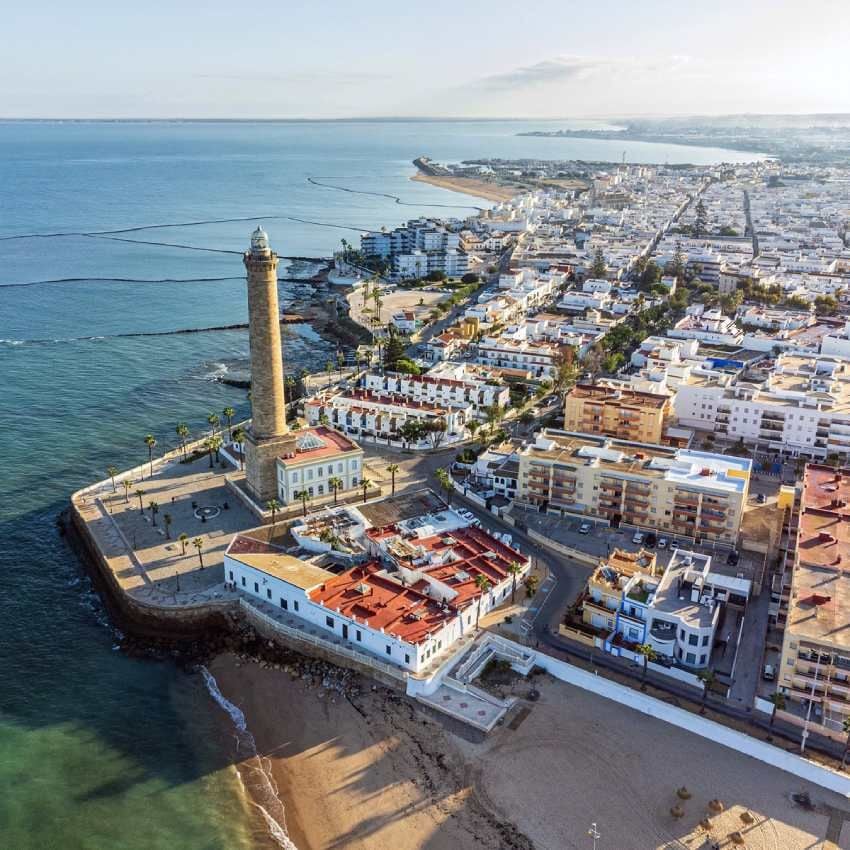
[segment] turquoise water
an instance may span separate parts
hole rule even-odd
[[[245,393],[210,380],[230,362],[247,356],[247,335],[238,331],[162,336],[122,336],[237,323],[247,318],[240,253],[260,215],[276,250],[284,256],[328,256],[343,236],[356,241],[357,229],[389,226],[428,212],[465,216],[483,202],[410,181],[412,158],[422,154],[445,160],[482,156],[516,156],[604,158],[650,161],[741,161],[749,155],[637,143],[521,138],[513,134],[542,124],[444,122],[440,123],[250,124],[154,123],[0,123],[0,379],[5,453],[0,485],[0,671],[0,847],[22,850],[142,850],[247,847],[250,841],[236,784],[214,744],[220,720],[198,677],[182,674],[169,665],[131,660],[114,651],[114,636],[88,583],[55,531],[55,518],[70,493],[112,465],[131,466],[146,456],[142,435],[152,431],[164,447],[174,442],[174,423],[184,420],[200,431],[208,412],[231,404],[246,413]],[[285,343],[292,367],[322,368],[330,348],[307,328],[300,328]],[[307,183],[309,175],[368,192],[392,193],[405,200],[340,192]]]

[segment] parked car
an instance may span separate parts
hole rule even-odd
[[[770,664],[766,664],[763,669],[763,673],[762,675],[763,679],[767,681],[771,681],[775,680],[775,666]]]
[[[729,553],[727,557],[727,563],[732,566],[736,566],[738,564],[740,556],[737,550],[732,549]]]
[[[767,496],[763,493],[759,493],[756,497],[756,500],[758,504],[765,504],[767,500]]]
[[[646,535],[645,540],[645,545],[650,548],[654,548],[657,543],[657,535],[651,532]]]
[[[588,522],[582,522],[578,530],[579,534],[588,534],[592,529],[592,525]]]
[[[644,534],[641,532],[635,532],[632,538],[632,542],[635,544],[639,544],[643,543],[644,539]]]
[[[658,549],[666,549],[668,545],[668,539],[662,536],[658,539],[657,546]]]

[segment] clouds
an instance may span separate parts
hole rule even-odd
[[[560,56],[530,65],[518,67],[508,71],[491,75],[469,83],[466,87],[470,89],[488,92],[509,92],[581,79],[611,69],[616,63],[610,60],[586,58],[574,56]]]

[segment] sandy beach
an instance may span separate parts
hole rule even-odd
[[[519,187],[500,186],[494,183],[473,178],[426,175],[418,171],[411,179],[420,182],[424,182],[438,187],[495,202],[509,200],[522,191]]]
[[[386,688],[364,681],[359,694],[351,699],[280,671],[225,655],[208,665],[223,695],[242,710],[261,757],[266,760],[285,807],[286,828],[297,850],[405,850],[416,847],[431,850],[476,850],[481,847],[529,850],[532,846],[478,800],[469,783],[467,766],[454,741],[441,725]],[[236,767],[250,778],[246,785],[251,790],[250,774],[257,769],[250,758]]]
[[[535,679],[541,699],[480,743],[457,735],[400,696],[362,679],[353,698],[228,655],[209,666],[225,696],[240,707],[280,791],[290,838],[299,850],[329,848],[363,850],[448,850],[456,848],[533,848],[552,850],[588,847],[587,828],[595,821],[602,835],[598,850],[665,850],[735,846],[731,834],[741,831],[749,850],[825,850],[850,847],[850,826],[840,829],[849,801],[733,751],[546,676]],[[710,815],[708,802],[721,799],[724,811]],[[678,802],[684,808],[684,816],[675,820],[669,809]],[[682,801],[675,792],[684,785],[690,796]],[[527,682],[514,688],[520,696],[528,691]],[[831,830],[835,843],[824,840]]]

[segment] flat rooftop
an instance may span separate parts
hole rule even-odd
[[[272,544],[259,541],[253,538],[237,535],[231,543],[226,553],[231,558],[304,590],[309,590],[332,578],[333,574],[311,563],[289,555]]]
[[[632,406],[640,408],[646,408],[663,409],[669,402],[670,397],[666,394],[655,394],[633,390],[610,387],[602,385],[576,384],[568,394],[568,398],[575,398],[592,401],[598,401],[602,403],[614,402],[622,406]]]
[[[531,459],[573,465],[593,465],[612,473],[662,479],[704,490],[743,494],[748,482],[752,466],[752,459],[685,449],[633,442],[544,428],[535,441],[524,448],[520,454]]]

